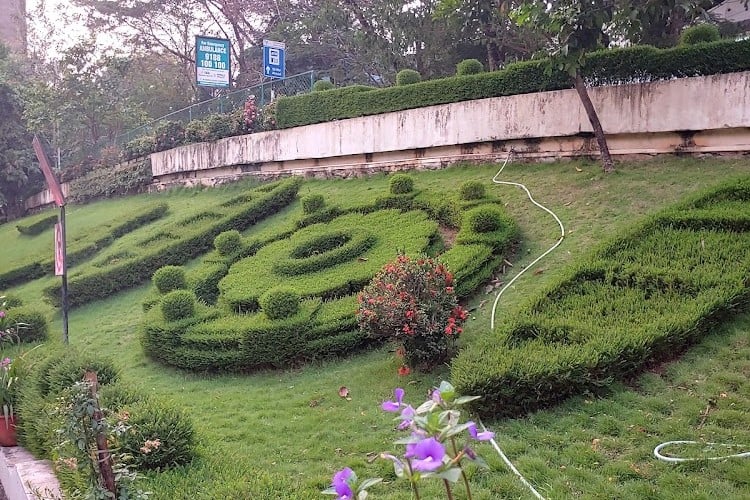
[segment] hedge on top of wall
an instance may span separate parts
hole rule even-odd
[[[498,71],[425,81],[406,86],[399,86],[367,91],[351,91],[346,88],[279,98],[276,120],[280,129],[336,120],[477,99],[573,88],[569,76],[561,71],[546,74],[547,60],[535,60],[510,64]],[[594,85],[655,81],[683,77],[736,72],[750,70],[750,40],[737,41],[721,41],[693,46],[686,46],[664,49],[642,46],[598,51],[587,55],[583,72],[588,83]]]

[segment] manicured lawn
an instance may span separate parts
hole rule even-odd
[[[115,359],[126,381],[190,410],[199,436],[199,458],[190,467],[146,477],[144,485],[157,499],[230,498],[318,498],[335,470],[349,465],[362,477],[381,476],[390,482],[394,478],[391,464],[378,460],[368,464],[371,453],[400,450],[390,417],[378,408],[398,384],[406,388],[408,401],[420,403],[428,388],[448,376],[448,367],[428,375],[396,376],[397,363],[387,349],[287,370],[240,375],[197,375],[164,367],[144,357],[137,336],[147,285],[71,311],[70,342]],[[484,423],[496,431],[499,444],[531,482],[548,498],[750,498],[750,459],[676,466],[657,462],[650,453],[662,440],[689,439],[723,442],[750,445],[750,315],[741,315],[674,362],[657,366],[636,379],[615,384],[607,394],[577,396],[555,408],[517,419]],[[510,164],[500,178],[525,183],[537,199],[557,213],[566,226],[567,237],[559,249],[515,285],[501,300],[497,322],[512,316],[525,296],[534,292],[595,245],[650,213],[698,189],[750,171],[750,161],[671,158],[619,165],[617,172],[605,177],[596,163]],[[417,188],[452,190],[468,178],[486,181],[489,190],[506,200],[506,208],[521,226],[523,242],[504,281],[560,237],[556,222],[530,204],[519,189],[489,183],[499,165],[460,167],[414,174]],[[229,199],[241,189],[233,186],[215,191],[181,191],[104,202],[68,210],[71,227],[105,223],[125,211],[162,199],[181,212]],[[322,193],[328,204],[355,205],[382,195],[387,189],[387,177],[377,176],[367,179],[305,182],[299,194]],[[493,470],[472,472],[476,498],[526,498],[530,496],[487,444],[479,449]],[[23,241],[11,223],[0,226],[0,238],[11,243],[12,253],[0,253],[0,269],[26,253],[50,251],[44,235]],[[474,308],[462,341],[467,344],[489,328],[489,310],[493,297],[480,291],[467,306]],[[299,201],[245,234],[269,234],[280,230],[301,213]],[[46,277],[10,291],[41,306],[41,289],[55,279]],[[409,489],[402,483],[373,487],[373,498],[409,498]],[[437,498],[441,491],[438,483],[424,490],[422,498]],[[350,389],[351,402],[337,395],[341,385]],[[54,342],[59,338],[60,324],[56,318],[51,327]]]

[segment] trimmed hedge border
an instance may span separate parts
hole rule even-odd
[[[164,245],[149,249],[134,258],[98,271],[72,277],[68,283],[70,307],[74,307],[85,304],[148,281],[156,270],[167,265],[180,265],[193,258],[212,249],[215,236],[231,229],[243,230],[274,213],[294,200],[302,180],[298,178],[291,178],[266,188],[268,191],[259,191],[263,195],[255,197],[245,205],[215,221],[176,241],[170,241]],[[60,306],[60,285],[55,285],[45,288],[44,293],[48,300],[55,306]]]
[[[703,193],[660,213],[594,252],[588,259],[530,301],[510,322],[461,352],[452,367],[452,379],[458,391],[483,396],[473,406],[482,415],[519,415],[557,402],[571,395],[608,386],[613,379],[633,375],[649,361],[671,357],[704,336],[733,311],[745,309],[750,303],[750,178],[744,178]]]
[[[31,224],[26,225],[22,224],[16,225],[16,229],[22,234],[28,236],[33,236],[38,235],[51,228],[58,222],[58,215],[50,215]]]
[[[278,100],[277,117],[278,127],[282,129],[337,120],[471,100],[572,88],[572,83],[568,75],[558,70],[546,74],[547,63],[544,59],[513,63],[498,71],[425,81],[405,86],[398,86],[375,90],[351,92],[345,88],[282,98]],[[750,40],[737,41],[721,41],[712,43],[663,49],[643,46],[598,51],[587,55],[582,72],[589,84],[598,85],[645,82],[695,76],[727,73],[750,70]]]

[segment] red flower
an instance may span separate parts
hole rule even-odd
[[[398,375],[401,376],[405,376],[410,374],[410,369],[408,366],[404,365],[402,365],[398,370]]]

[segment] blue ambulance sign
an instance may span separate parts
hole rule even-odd
[[[263,74],[265,77],[276,78],[285,78],[285,43],[268,40],[263,40]]]
[[[196,83],[200,86],[226,88],[230,87],[230,75],[231,71],[230,56],[231,49],[229,40],[204,36],[196,36]]]

